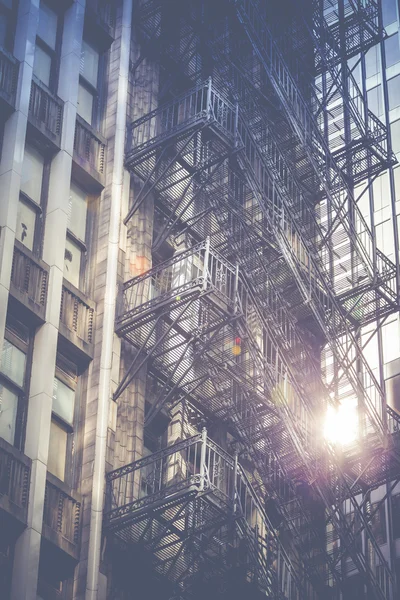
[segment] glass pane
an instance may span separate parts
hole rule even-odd
[[[400,120],[397,120],[391,124],[391,132],[392,148],[395,153],[399,153],[400,151]]]
[[[389,80],[388,81],[388,86],[389,106],[389,110],[393,109],[400,105],[400,75],[397,76]]]
[[[365,56],[366,74],[367,78],[377,74],[380,70],[379,51],[379,46],[375,46],[368,51]]]
[[[78,94],[77,113],[86,121],[91,124],[92,123],[93,105],[94,100],[93,96],[85,87],[80,84],[79,87]]]
[[[4,339],[0,366],[0,370],[18,385],[22,387],[24,382],[26,359],[26,354],[6,339]]]
[[[1,0],[1,3],[5,6],[10,9],[12,9],[13,5],[13,0]]]
[[[40,80],[48,87],[50,83],[51,67],[51,56],[44,51],[40,46],[36,45],[35,49],[35,53],[33,71],[34,75]]]
[[[392,23],[397,20],[396,0],[382,0],[382,7],[383,25],[386,26]]]
[[[400,61],[400,54],[399,37],[398,32],[388,38],[385,43],[386,67],[390,67]]]
[[[82,45],[81,56],[80,73],[93,87],[97,87],[98,79],[99,53],[90,45],[83,39]]]
[[[383,114],[383,104],[382,91],[381,84],[367,91],[368,106],[369,110],[374,113],[378,118]]]
[[[74,285],[79,288],[80,271],[81,259],[81,252],[80,248],[69,239],[67,237],[66,242],[65,252],[64,269],[64,277]]]
[[[54,50],[56,45],[57,27],[57,14],[49,7],[45,3],[41,2],[40,4],[39,19],[37,34],[44,42]]]
[[[10,444],[14,444],[15,428],[18,400],[18,396],[12,392],[0,383],[0,437],[4,439]]]
[[[18,207],[17,220],[16,238],[25,245],[28,249],[32,250],[33,246],[36,216],[36,211],[24,201],[20,199]]]
[[[395,193],[395,197],[396,201],[400,201],[400,166],[397,166],[397,167],[393,169],[394,181]]]
[[[71,183],[69,204],[68,219],[67,225],[69,230],[78,238],[84,242],[86,235],[86,221],[87,211],[86,192],[74,183]]]
[[[48,463],[47,465],[48,471],[60,479],[64,481],[65,473],[65,469],[67,445],[67,433],[59,424],[52,420],[50,430],[50,437],[49,446]]]
[[[73,423],[75,392],[61,381],[54,377],[53,390],[53,397],[52,410],[62,419],[71,424]]]
[[[43,157],[36,150],[29,146],[25,147],[22,169],[21,182],[21,191],[23,192],[38,204],[40,204],[43,173]]]
[[[389,177],[387,171],[378,177],[373,183],[373,189],[374,207],[376,211],[390,205],[390,194]]]

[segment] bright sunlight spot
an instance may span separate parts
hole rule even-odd
[[[326,416],[324,430],[324,437],[332,444],[337,445],[339,444],[343,446],[349,444],[355,440],[358,434],[358,426],[357,409],[354,405],[347,403],[335,408],[329,405]]]

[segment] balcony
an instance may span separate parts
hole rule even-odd
[[[77,115],[74,141],[73,166],[73,174],[79,180],[91,191],[98,192],[104,188],[105,178],[105,164],[106,140],[85,121]]]
[[[4,50],[0,48],[0,114],[6,118],[15,110],[15,97],[17,85],[19,65],[15,58]]]
[[[47,264],[33,255],[25,246],[16,240],[15,242],[10,285],[10,293],[18,303],[18,307],[33,324],[37,325],[42,324],[45,320],[49,268]]]
[[[46,86],[35,77],[33,77],[31,88],[28,117],[30,133],[35,137],[39,136],[41,143],[52,153],[57,152],[60,148],[63,111],[63,101],[53,94],[50,91]]]
[[[0,437],[0,518],[2,535],[8,536],[9,541],[16,538],[26,526],[27,522],[27,517],[31,464],[31,460]]]
[[[62,290],[62,294],[60,314],[60,333],[68,344],[73,347],[70,348],[80,358],[87,361],[93,357],[93,335],[95,311],[95,304],[81,292],[64,279]]]
[[[279,541],[269,526],[268,518],[242,466],[209,438],[204,429],[203,432],[107,474],[104,527],[107,534],[123,539],[125,556],[139,543],[140,552],[154,555],[153,567],[166,583],[182,586],[194,584],[196,591],[207,584],[201,577],[201,571],[205,579],[215,576],[216,571],[229,581],[235,580],[237,585],[242,588],[242,597],[249,597],[246,581],[256,581],[259,591],[270,597],[284,597],[281,592],[293,582],[290,564],[283,565],[287,570],[284,577],[279,579],[272,560],[278,550]],[[143,574],[134,574],[135,561],[128,566],[135,580]],[[195,542],[201,538],[201,545]],[[211,570],[207,574],[207,564]]]
[[[42,533],[44,545],[44,551],[53,556],[57,554],[64,567],[65,575],[71,570],[79,559],[82,506],[82,498],[61,481],[49,473],[47,473],[43,518],[43,526]]]

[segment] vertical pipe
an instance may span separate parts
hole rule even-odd
[[[207,429],[203,427],[201,437],[201,444],[200,467],[200,491],[203,491],[205,487],[206,467],[206,459],[207,437]]]
[[[91,506],[86,591],[85,596],[86,600],[96,600],[98,596],[98,589],[102,525],[108,416],[111,391],[111,373],[116,301],[118,260],[124,173],[124,150],[126,126],[126,113],[128,94],[129,60],[131,37],[132,10],[133,0],[123,0],[121,43],[119,62],[116,125],[114,145],[115,149],[111,188],[111,208],[107,257],[106,288],[104,301],[103,338],[100,361],[98,407],[96,427]]]
[[[239,267],[240,266],[236,265],[235,275],[234,294],[233,303],[234,301],[234,313],[236,313],[238,309],[238,301],[239,301],[238,297],[238,293],[239,273]]]
[[[210,247],[210,238],[208,237],[206,238],[205,251],[204,257],[203,276],[203,290],[206,290],[208,281],[209,269]]]
[[[212,107],[212,80],[211,75],[208,79],[207,98],[207,115],[209,119],[212,119],[213,114]]]
[[[238,493],[237,486],[238,466],[238,454],[236,449],[234,459],[234,497],[233,508],[233,512],[235,515],[237,511]]]

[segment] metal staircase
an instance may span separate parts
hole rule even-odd
[[[269,598],[296,598],[297,575],[273,528],[269,526],[268,518],[241,465],[208,437],[204,429],[201,434],[181,441],[158,452],[107,474],[106,505],[104,523],[107,532],[113,532],[126,543],[139,543],[154,556],[157,572],[172,581],[178,593],[186,593],[216,576],[232,577],[239,569],[244,582],[256,582],[259,589]],[[284,575],[278,578],[278,572]]]
[[[371,528],[371,516],[364,511],[364,493],[399,473],[398,416],[386,407],[385,394],[365,358],[358,333],[365,324],[379,323],[398,309],[396,266],[378,250],[353,188],[368,175],[370,182],[394,160],[387,152],[385,127],[367,108],[346,60],[366,50],[383,37],[376,0],[313,0],[312,18],[299,27],[315,49],[315,80],[304,84],[304,67],[279,47],[269,28],[268,5],[258,0],[223,0],[217,8],[209,3],[151,0],[138,8],[137,21],[142,35],[144,55],[158,56],[166,75],[160,92],[174,98],[129,126],[125,166],[144,182],[125,220],[126,224],[151,194],[161,225],[154,236],[153,249],[158,250],[166,240],[174,246],[183,234],[197,244],[125,284],[116,332],[134,347],[134,357],[114,396],[118,399],[143,366],[163,379],[145,421],[149,424],[159,411],[184,398],[201,411],[209,423],[224,422],[253,467],[238,471],[261,516],[263,531],[261,538],[252,521],[229,516],[232,535],[220,521],[210,536],[186,522],[170,547],[167,559],[151,538],[161,496],[146,487],[149,500],[140,500],[139,471],[150,457],[108,475],[107,531],[132,543],[145,542],[156,558],[158,573],[174,581],[180,594],[190,594],[200,576],[223,577],[232,565],[226,555],[230,539],[246,540],[247,577],[269,597],[299,600],[337,598],[344,588],[349,560],[362,579],[369,598],[393,598],[394,580]],[[340,454],[321,436],[323,413],[328,405],[357,401],[361,430],[357,442]],[[191,516],[213,496],[200,488],[203,475],[188,485],[185,507],[160,509],[161,520],[182,523],[183,511]],[[260,508],[264,496],[274,502],[286,539],[280,539],[267,511]],[[364,553],[357,542],[361,533],[370,552]],[[273,568],[268,561],[270,547],[275,558]],[[202,80],[207,69],[214,77]],[[327,365],[321,368],[321,349]],[[190,89],[176,95],[174,89]]]

